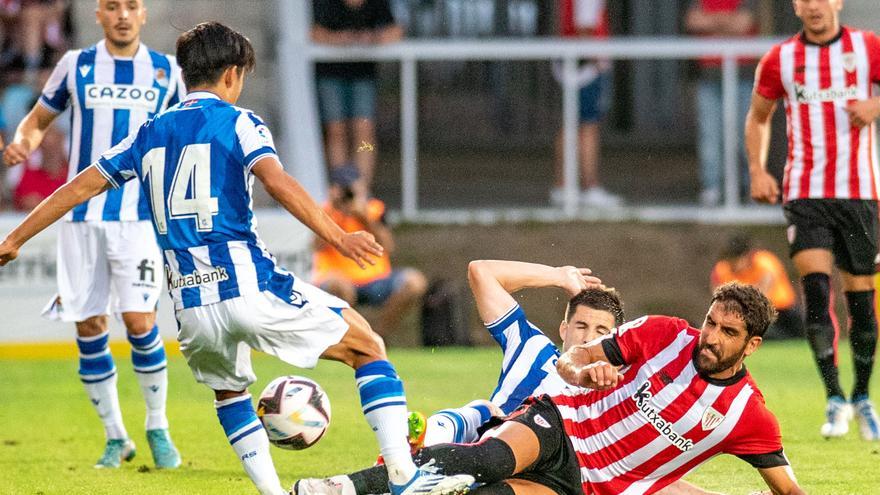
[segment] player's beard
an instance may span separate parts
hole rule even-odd
[[[717,350],[706,344],[699,343],[695,351],[696,355],[694,361],[698,372],[702,375],[711,376],[727,370],[731,368],[737,364],[743,356],[746,348],[747,341],[739,351],[732,354],[728,357],[724,359],[718,354]],[[715,361],[708,360],[702,352],[705,348],[715,357]]]

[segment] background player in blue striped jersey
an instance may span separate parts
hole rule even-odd
[[[104,453],[94,467],[119,467],[122,459],[130,460],[136,452],[123,423],[116,388],[116,368],[108,347],[107,313],[121,314],[130,343],[133,367],[145,400],[147,437],[157,468],[174,468],[180,465],[180,457],[170,438],[166,414],[167,374],[164,346],[155,323],[155,310],[160,293],[162,259],[151,226],[148,206],[137,185],[133,183],[77,204],[61,224],[58,234],[58,296],[49,310],[50,316],[76,323],[80,359],[79,374],[89,397],[103,423],[107,439]],[[94,162],[102,152],[117,144],[147,120],[178,101],[185,92],[174,57],[151,50],[140,42],[140,31],[146,20],[146,10],[141,0],[97,0],[96,19],[104,31],[105,39],[88,48],[67,52],[55,67],[38,101],[18,127],[13,140],[5,150],[4,161],[8,166],[23,162],[40,144],[52,121],[67,108],[71,109],[70,179]],[[111,290],[116,304],[110,306]]]
[[[41,204],[0,245],[0,266],[16,257],[21,244],[62,216],[75,205],[111,187],[117,188],[135,178],[148,199],[158,242],[164,252],[169,289],[175,305],[181,349],[197,380],[215,390],[217,415],[231,445],[261,494],[284,495],[270,455],[268,438],[254,410],[247,388],[256,380],[250,365],[250,348],[258,349],[299,367],[313,367],[319,358],[341,361],[354,368],[364,414],[378,438],[393,494],[452,494],[465,492],[474,478],[467,475],[449,478],[416,469],[407,442],[407,409],[402,383],[386,357],[383,343],[363,318],[343,301],[324,292],[279,267],[259,239],[251,207],[253,178],[258,177],[270,195],[324,240],[362,265],[383,251],[368,232],[347,233],[337,226],[281,166],[268,128],[251,112],[234,106],[243,88],[245,75],[255,64],[253,48],[245,36],[214,22],[201,24],[181,35],[177,42],[177,55],[189,93],[183,102],[148,122]]]

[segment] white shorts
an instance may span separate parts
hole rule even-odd
[[[113,313],[140,312],[148,313],[156,309],[164,277],[164,267],[151,222],[147,221],[107,222],[61,222],[58,234],[58,262],[57,279],[61,305],[60,318],[65,321],[79,322],[91,317]],[[111,307],[111,291],[114,298]]]
[[[348,303],[296,278],[293,289],[302,294],[307,303],[301,307],[297,307],[267,291],[253,293],[207,305],[177,310],[176,315],[179,325],[180,350],[185,357],[197,381],[215,390],[244,390],[257,379],[251,366],[250,350],[254,349],[275,356],[289,364],[302,368],[312,368],[327,348],[341,341],[349,326],[338,311],[349,307]]]

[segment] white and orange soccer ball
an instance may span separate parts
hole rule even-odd
[[[331,413],[330,402],[324,390],[313,380],[299,376],[283,376],[272,380],[261,393],[258,404],[257,414],[265,428],[271,443],[280,448],[291,450],[302,450],[315,444],[325,433],[330,423]]]

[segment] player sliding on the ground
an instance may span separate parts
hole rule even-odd
[[[592,287],[586,277],[591,271],[568,266],[556,267],[515,261],[493,260],[477,260],[468,265],[468,277],[479,314],[487,322],[487,329],[502,348],[503,354],[501,375],[490,401],[478,400],[460,408],[440,410],[427,420],[422,447],[446,443],[470,443],[478,441],[482,433],[501,423],[498,417],[512,413],[527,397],[545,394],[556,395],[571,387],[561,379],[555,369],[560,352],[545,334],[529,321],[511,294],[525,288],[560,288],[570,296],[559,330],[563,350],[592,341],[607,334],[625,321],[623,304],[617,292],[603,287]],[[373,493],[381,492],[387,482],[380,470],[367,470],[348,477],[344,475],[328,479],[301,480],[296,486],[295,495]],[[661,491],[661,495],[712,495],[679,479]]]
[[[572,346],[556,363],[560,376],[574,387],[554,395],[532,398],[476,444],[443,444],[423,449],[416,455],[416,461],[445,473],[471,473],[483,486],[473,491],[478,494],[655,494],[718,453],[729,453],[754,465],[775,494],[803,494],[783,453],[778,424],[744,366],[744,358],[756,351],[775,313],[768,300],[754,288],[734,283],[721,286],[713,295],[712,303],[701,329],[692,328],[682,319],[660,316],[643,317],[622,326],[600,341]],[[374,468],[346,477],[333,477],[326,490],[309,493],[370,493],[354,489],[356,479],[361,488],[383,476]],[[500,316],[508,311],[497,307]]]
[[[82,201],[136,178],[149,203],[157,238],[165,256],[171,294],[180,328],[180,348],[197,379],[215,391],[217,415],[232,447],[252,481],[263,495],[285,495],[270,455],[268,438],[254,410],[247,388],[256,380],[250,365],[250,348],[258,349],[299,367],[313,367],[320,358],[340,361],[354,368],[364,414],[377,436],[386,463],[392,494],[460,493],[466,491],[473,478],[465,475],[448,478],[416,469],[407,444],[406,403],[402,383],[385,354],[383,343],[361,316],[342,301],[310,285],[277,266],[257,236],[251,206],[251,191],[254,175],[264,184],[268,193],[324,240],[361,264],[382,252],[369,233],[344,233],[281,166],[268,128],[252,112],[233,106],[242,91],[245,74],[254,68],[255,55],[249,39],[221,24],[212,22],[200,24],[177,39],[177,57],[190,94],[178,105],[151,120],[39,205],[0,245],[0,266],[15,258],[21,245]]]

